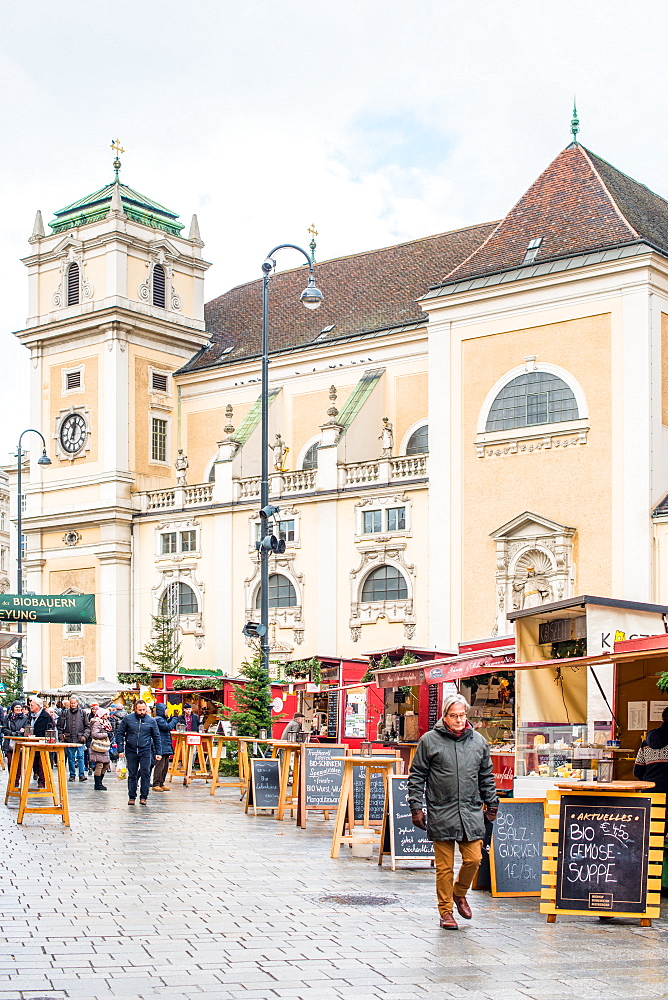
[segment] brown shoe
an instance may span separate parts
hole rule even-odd
[[[136,800],[134,799],[129,799],[128,801],[128,805],[135,805]]]
[[[444,929],[453,930],[458,930],[458,925],[452,913],[448,913],[441,916],[440,919],[440,927]]]
[[[165,792],[171,792],[172,789],[170,787],[163,785],[161,786],[160,787],[160,791]]]
[[[140,798],[140,804],[146,806],[147,804],[147,799],[143,798]]]
[[[466,919],[471,919],[472,915],[471,909],[465,896],[458,896],[453,894],[453,900],[461,916]]]

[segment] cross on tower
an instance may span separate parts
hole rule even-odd
[[[311,258],[314,263],[315,261],[315,254],[316,246],[315,237],[319,234],[315,227],[315,223],[312,223],[307,231],[312,235],[312,238],[309,247],[311,251]]]
[[[118,182],[119,178],[119,173],[121,166],[121,162],[118,155],[125,152],[124,148],[120,144],[120,140],[116,139],[112,140],[111,147],[116,153],[116,156],[113,165],[115,172],[115,181]]]

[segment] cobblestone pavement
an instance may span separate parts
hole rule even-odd
[[[236,793],[225,789],[211,799],[206,788],[173,784],[171,794],[151,793],[148,807],[127,807],[125,784],[110,776],[108,793],[93,792],[92,782],[69,784],[73,826],[67,830],[56,817],[26,817],[23,827],[16,826],[16,807],[0,808],[3,868],[0,937],[0,1000],[143,998],[168,997],[225,1000],[358,1000],[409,1000],[432,997],[471,1000],[579,1000],[594,998],[637,1000],[668,997],[666,966],[668,923],[665,918],[642,930],[637,921],[601,923],[595,918],[560,917],[555,925],[547,925],[535,898],[493,899],[485,892],[471,894],[475,918],[457,933],[439,930],[435,906],[433,870],[379,869],[375,860],[353,859],[347,848],[335,862],[329,858],[332,823],[312,818],[305,832],[266,816],[245,816]],[[323,895],[378,895],[391,900],[387,905],[343,905],[321,902]]]

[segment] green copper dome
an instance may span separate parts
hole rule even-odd
[[[184,227],[178,220],[179,216],[158,203],[119,182],[114,182],[54,213],[55,217],[49,224],[54,234],[104,219],[109,213],[114,188],[117,185],[124,212],[129,219],[158,230],[178,236]]]

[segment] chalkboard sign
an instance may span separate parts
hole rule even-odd
[[[430,684],[428,687],[428,729],[429,731],[433,729],[439,717],[438,693],[439,685],[437,684]]]
[[[493,896],[524,896],[541,894],[543,849],[544,841],[544,799],[521,799],[500,799],[497,818],[494,824],[490,854],[491,882],[491,892]]]
[[[278,759],[272,759],[252,758],[250,762],[251,766],[251,781],[249,785],[246,811],[252,805],[256,813],[258,809],[273,809],[278,808],[280,779],[280,763]]]
[[[336,739],[338,735],[338,718],[339,696],[339,691],[334,692],[328,692],[327,711],[327,734],[328,738]]]
[[[433,843],[428,840],[426,833],[413,825],[408,800],[408,776],[390,776],[388,780],[388,809],[384,820],[379,857],[379,865],[382,864],[383,854],[390,853],[392,871],[396,870],[396,862],[401,860],[410,861],[434,861]]]
[[[377,772],[372,774],[370,784],[369,817],[370,822],[383,822],[385,807],[385,787],[382,774]],[[353,785],[354,817],[355,821],[362,821],[364,817],[364,807],[366,768],[362,766],[355,766],[353,770]]]
[[[580,910],[601,912],[644,913],[647,908],[648,855],[652,798],[635,795],[603,795],[563,794],[560,804],[555,910]]]
[[[343,758],[346,753],[347,745],[328,744],[303,744],[300,771],[300,782],[297,813],[297,825],[305,827],[307,810],[315,810],[328,812],[337,810],[339,801],[343,775]]]

